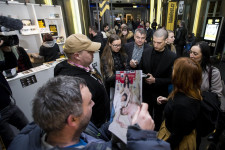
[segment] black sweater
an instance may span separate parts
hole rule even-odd
[[[0,61],[0,91],[1,95],[0,106],[0,110],[1,110],[7,106],[8,106],[11,101],[10,99],[11,91],[11,90],[8,83],[2,73],[3,70],[5,70],[13,68],[17,66],[17,60],[14,54],[12,53],[14,52],[2,52],[4,53],[5,61]]]
[[[103,84],[99,82],[99,81],[95,75],[85,71],[85,70],[71,65],[66,62],[68,61],[63,61],[56,66],[54,70],[54,76],[63,75],[74,76],[82,78],[85,80],[89,89],[92,94],[92,99],[95,103],[92,110],[93,110],[91,120],[98,128],[104,123],[105,123],[108,118],[109,118],[110,112],[110,105],[107,93]]]
[[[171,98],[166,105],[164,111],[166,127],[170,132],[171,134],[167,141],[168,142],[170,143],[172,149],[176,148],[182,140],[182,138],[186,135],[190,134],[196,127],[197,120],[200,110],[200,100],[198,100],[191,98],[187,96],[183,93],[177,93],[172,101]]]

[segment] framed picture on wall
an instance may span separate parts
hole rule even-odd
[[[51,31],[52,36],[58,36],[58,34],[57,25],[49,25],[50,33]]]

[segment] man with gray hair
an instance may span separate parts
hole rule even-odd
[[[168,85],[171,84],[172,68],[175,58],[176,60],[176,55],[172,52],[167,49],[166,46],[168,34],[166,30],[161,28],[161,29],[156,30],[153,35],[153,47],[151,47],[147,50],[143,52],[142,62],[141,64],[141,68],[143,71],[148,76],[145,80],[143,84],[143,101],[149,104],[149,111],[151,115],[152,115],[155,122],[156,126],[155,130],[158,130],[160,126],[162,121],[162,117],[164,106],[164,104],[160,105],[157,104],[157,98],[158,96],[162,96],[167,97],[168,95]]]
[[[93,56],[94,52],[98,50],[100,48],[101,44],[96,42],[93,42],[84,35],[82,34],[73,34],[67,38],[64,47],[64,51],[68,59],[56,65],[55,69],[54,70],[54,76],[63,75],[74,76],[82,78],[87,82],[87,85],[89,89],[92,94],[93,100],[95,102],[95,106],[93,108],[93,113],[91,119],[91,120],[95,125],[95,126],[99,127],[103,124],[109,119],[110,113],[110,106],[109,99],[100,74],[94,67],[90,66],[90,65],[93,61]]]
[[[146,33],[145,29],[141,28],[139,28],[135,30],[134,37],[134,42],[131,42],[124,45],[125,50],[128,56],[127,61],[126,69],[132,69],[137,70],[139,69],[143,51],[144,51],[150,47],[146,42],[145,44],[146,37]]]
[[[16,136],[8,149],[9,150],[29,150],[33,149],[38,150],[76,150],[80,149],[85,150],[112,150],[112,143],[109,139],[107,142],[97,137],[102,136],[97,128],[92,128],[97,131],[91,130],[98,133],[95,137],[83,132],[88,125],[92,114],[92,108],[95,104],[92,100],[92,96],[84,80],[78,77],[64,76],[59,76],[49,80],[49,81],[38,90],[33,100],[33,113],[34,123],[31,123],[24,128],[21,133]],[[133,125],[128,128],[128,149],[135,149],[134,146],[138,148],[143,145],[148,148],[163,150],[167,150],[170,149],[169,144],[156,138],[156,132],[150,130],[154,130],[154,122],[148,112],[148,105],[143,103],[136,113],[132,120]]]

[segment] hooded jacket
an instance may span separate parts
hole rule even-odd
[[[41,138],[45,133],[38,125],[33,122],[26,126],[15,138],[9,147],[8,150],[43,150]],[[107,148],[107,147],[111,147],[111,142],[105,142],[104,140],[98,139],[84,133],[81,133],[81,134],[80,138],[84,140],[87,144],[82,150],[103,150]],[[55,147],[50,150],[72,150],[81,150],[78,148],[63,148]]]
[[[110,105],[108,97],[106,90],[104,86],[101,82],[96,75],[99,73],[93,74],[89,73],[91,72],[86,72],[84,69],[73,66],[69,64],[68,64],[67,60],[66,60],[62,62],[58,64],[57,64],[54,70],[54,76],[63,75],[74,76],[82,78],[85,80],[89,89],[92,94],[92,99],[95,103],[95,104],[92,109],[93,110],[91,120],[95,125],[95,126],[99,127],[104,123],[105,123],[108,118],[109,118],[110,110]]]
[[[134,40],[134,35],[132,31],[129,31],[127,35],[125,36],[122,35],[122,32],[119,33],[119,37],[120,36],[122,41],[122,45],[126,44],[127,43],[133,42]]]
[[[128,143],[125,147],[129,150],[135,150],[139,149],[144,150],[154,149],[161,150],[170,150],[170,146],[167,142],[160,140],[156,138],[156,132],[154,131],[142,130],[136,125],[132,126],[129,126],[128,129],[127,140],[128,138]],[[34,123],[31,123],[25,127],[14,139],[8,149],[9,150],[39,150],[43,150],[41,146],[41,138],[44,134],[44,132],[39,126]],[[120,150],[120,148],[116,145],[112,144],[112,141],[106,142],[100,139],[97,139],[91,136],[84,133],[82,133],[80,137],[80,138],[84,140],[87,144],[84,148],[80,149],[76,148],[63,148],[55,147],[50,150],[113,150]],[[113,147],[111,146],[114,145]]]
[[[39,55],[44,57],[44,61],[47,62],[57,60],[55,59],[59,58],[59,52],[60,52],[58,44],[57,44],[53,41],[48,41],[44,42],[40,48],[39,53]]]

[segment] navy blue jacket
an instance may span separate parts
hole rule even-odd
[[[137,126],[129,126],[127,136],[128,140],[127,149],[130,150],[135,150],[139,149],[144,150],[170,150],[170,146],[167,142],[160,140],[156,138],[156,132],[154,131],[150,131],[142,130]],[[42,150],[41,147],[41,137],[43,136],[44,132],[39,126],[34,123],[31,123],[25,127],[14,139],[10,145],[8,149],[9,150],[31,150],[29,149],[36,150]],[[100,139],[97,139],[88,135],[82,132],[81,137],[84,141],[88,143],[84,148],[80,149],[79,150],[111,150],[112,148],[112,141],[106,142]],[[54,150],[78,150],[77,148],[63,148],[55,147]]]

